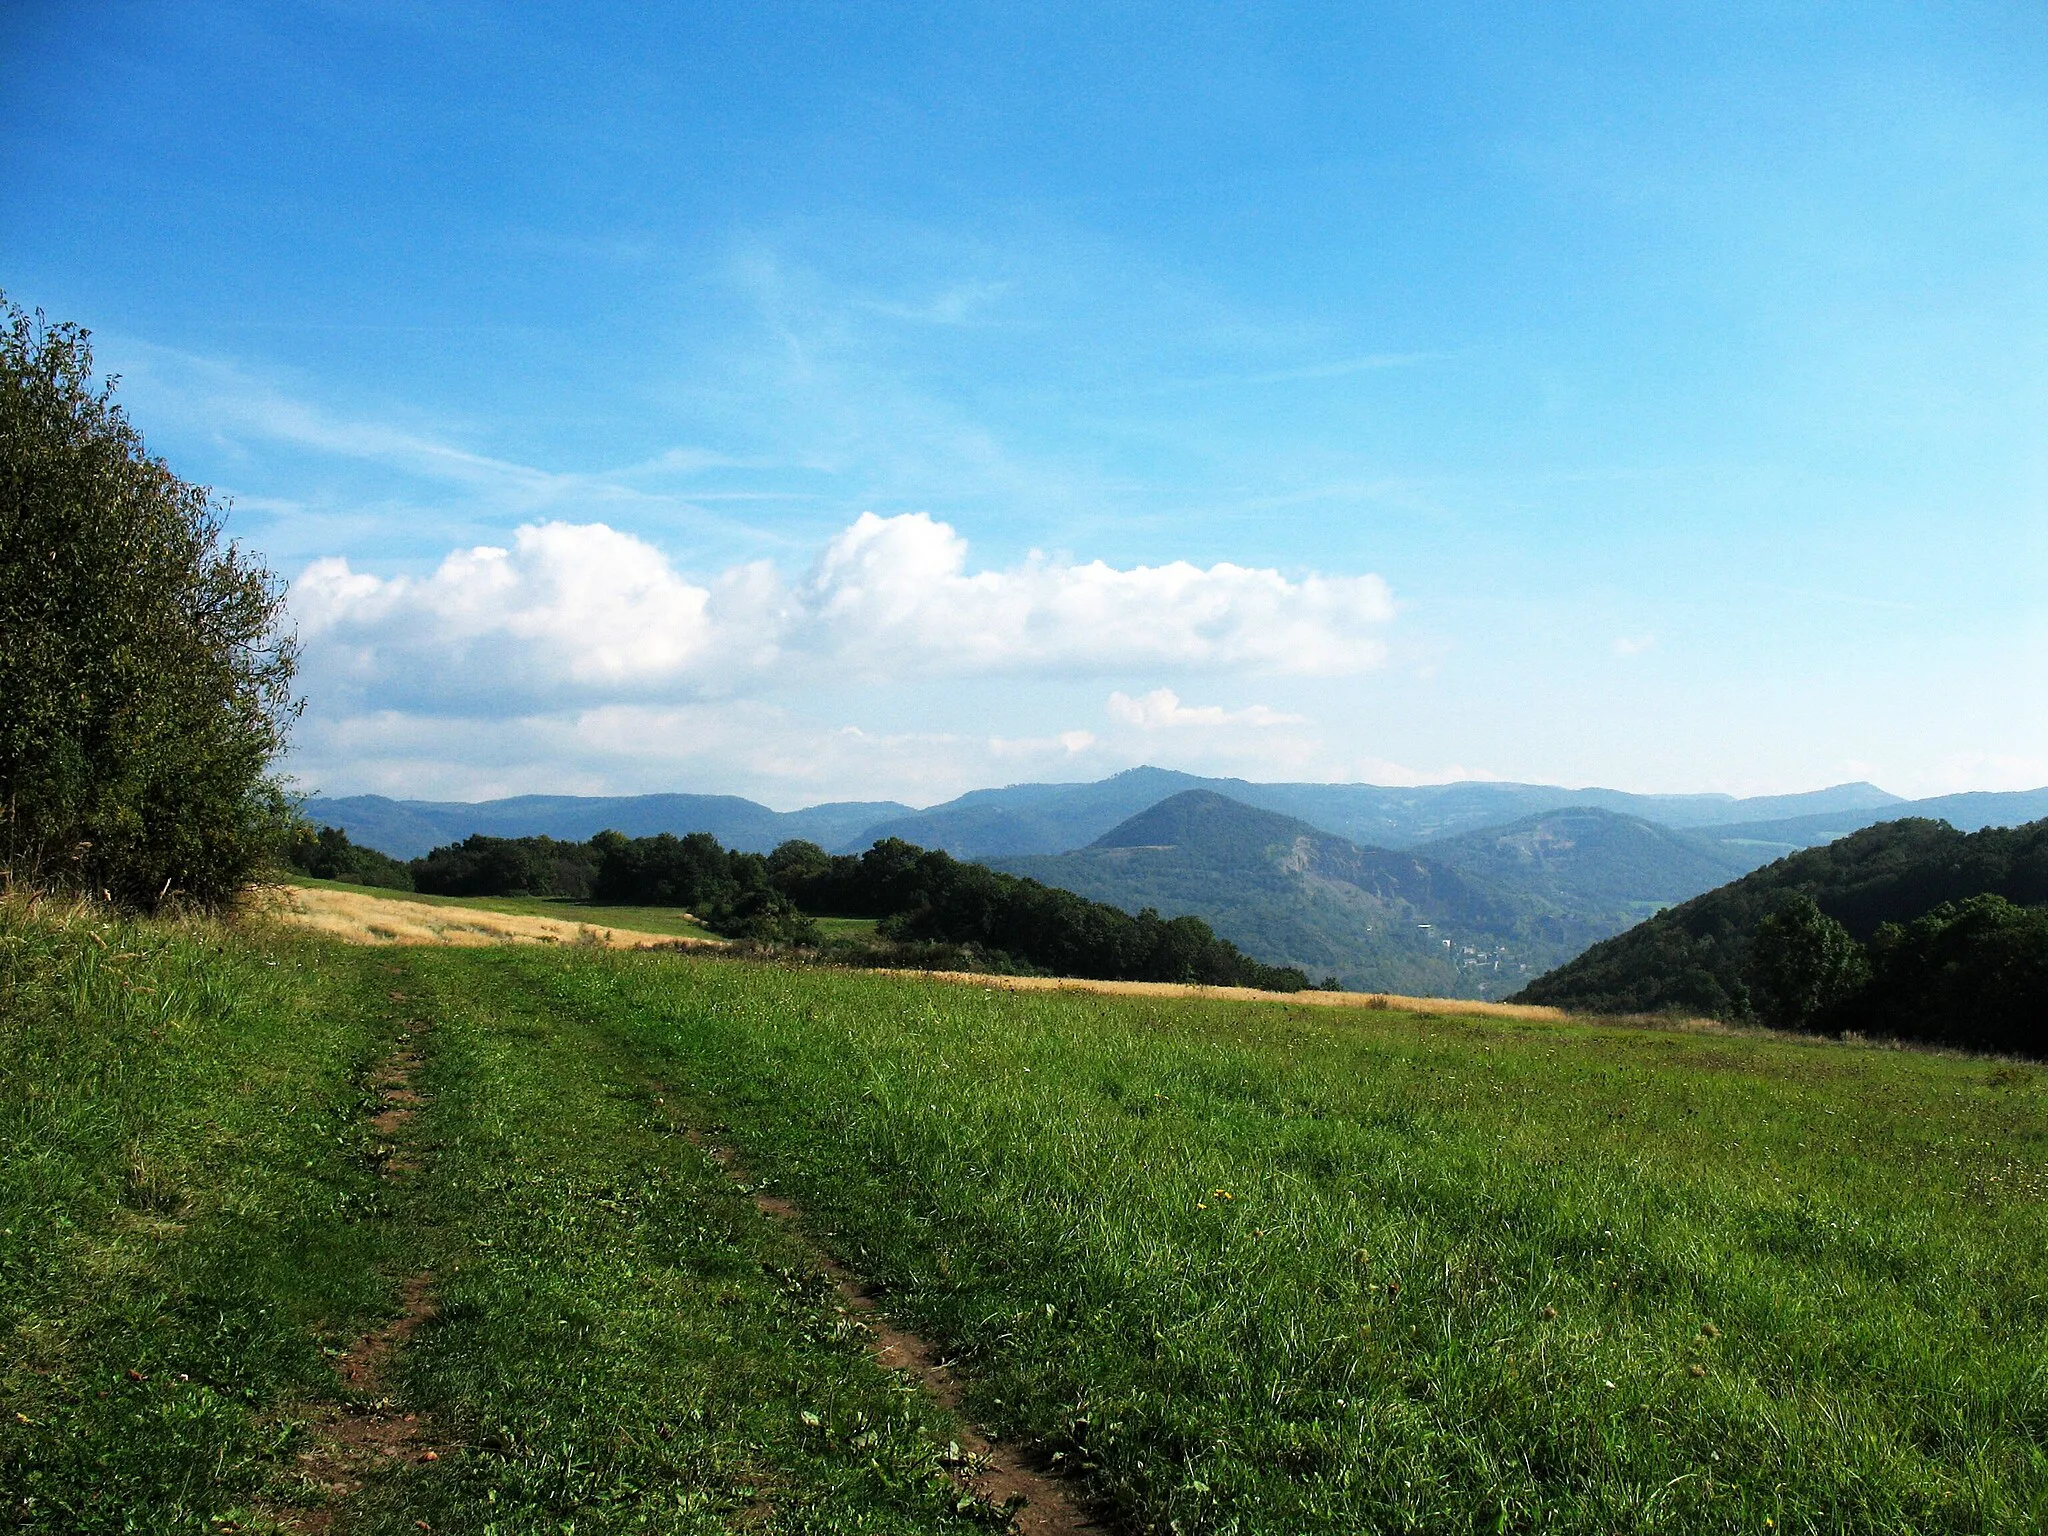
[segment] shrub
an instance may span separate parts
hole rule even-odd
[[[112,396],[112,384],[94,386],[88,332],[27,315],[0,295],[0,733],[0,862],[18,881],[100,894],[124,905],[150,909],[171,898],[212,906],[231,899],[278,844],[290,818],[288,802],[268,773],[296,710],[289,695],[297,651],[284,626],[282,587],[259,562],[222,537],[224,511],[205,488],[188,484],[153,457]]]
[[[415,888],[426,894],[461,896],[536,895],[578,898],[589,896],[598,870],[599,856],[593,844],[562,841],[544,835],[510,839],[474,834],[457,844],[444,845],[411,862],[410,871]]]
[[[1872,941],[1872,981],[1848,1011],[1855,1027],[1869,1034],[1918,1039],[2038,1057],[2048,1053],[2048,908],[2019,906],[1995,894],[1941,905],[1908,925],[1885,924]]]
[[[415,889],[413,877],[407,865],[376,850],[352,843],[343,829],[301,822],[293,828],[285,847],[285,858],[290,867],[317,878],[409,891]]]
[[[1852,995],[1868,979],[1869,966],[1863,950],[1843,925],[1824,913],[1811,897],[1802,893],[1790,896],[1759,922],[1750,942],[1751,990],[1764,1021],[1783,1028],[1804,1029]]]

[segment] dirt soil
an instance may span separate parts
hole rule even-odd
[[[957,1416],[963,1397],[961,1384],[936,1346],[890,1319],[861,1280],[806,1234],[800,1210],[787,1200],[758,1188],[732,1150],[690,1127],[685,1133],[691,1143],[703,1149],[750,1197],[757,1208],[802,1240],[819,1270],[832,1280],[847,1314],[864,1326],[871,1354],[882,1367],[911,1374],[938,1403]],[[962,1490],[996,1508],[1010,1510],[1010,1530],[1018,1536],[1081,1536],[1109,1529],[1089,1517],[1073,1489],[1062,1478],[1037,1469],[1018,1445],[997,1443],[965,1419],[959,1421],[949,1473]]]
[[[260,890],[254,900],[255,911],[353,943],[438,945],[476,947],[507,943],[527,943],[624,949],[722,947],[723,941],[628,930],[558,919],[367,896],[358,893],[273,885]]]
[[[388,1372],[395,1355],[436,1312],[431,1269],[403,1281],[398,1314],[378,1328],[357,1337],[335,1363],[340,1399],[315,1406],[310,1415],[311,1445],[299,1453],[300,1471],[323,1502],[318,1508],[275,1512],[280,1524],[308,1536],[323,1536],[332,1529],[339,1509],[381,1467],[398,1458],[432,1462],[457,1449],[413,1413],[402,1411],[388,1392]],[[383,1178],[399,1180],[416,1168],[405,1154],[403,1131],[424,1101],[411,1083],[423,1060],[413,1035],[400,1035],[397,1048],[374,1072],[370,1081],[379,1103],[368,1124],[378,1137],[371,1153]],[[391,993],[392,1001],[405,1002],[404,994]]]

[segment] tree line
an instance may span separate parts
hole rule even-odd
[[[1965,834],[1938,820],[1904,819],[1868,828],[1820,848],[1805,850],[1658,915],[1531,983],[1517,999],[1605,1013],[1681,1012],[1806,1031],[1850,1032],[2035,1056],[2048,1055],[2048,821]]]
[[[725,848],[708,833],[631,838],[610,830],[580,844],[542,837],[509,839],[475,835],[404,864],[350,843],[339,828],[303,829],[292,839],[287,858],[305,874],[447,895],[548,895],[607,904],[682,908],[721,935],[765,944],[817,946],[821,941],[817,917],[870,918],[882,942],[932,958],[1078,977],[1244,986],[1291,992],[1311,985],[1300,969],[1265,965],[1244,954],[1195,917],[1166,918],[1151,909],[1135,913],[891,838],[857,855],[832,855],[813,842],[788,841],[767,855]]]

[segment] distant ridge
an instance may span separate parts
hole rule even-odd
[[[1967,833],[1993,826],[2017,826],[2048,817],[2048,788],[2025,791],[1973,792],[1894,803],[1876,811],[1852,809],[1717,826],[1710,833],[1715,841],[1731,848],[1742,842],[1776,850],[1773,856],[1828,843],[1880,822],[1911,818],[1946,821],[1958,831]]]
[[[1204,789],[1260,809],[1292,817],[1351,840],[1394,849],[1571,806],[1591,806],[1674,827],[1693,828],[1824,813],[1879,816],[1904,802],[1871,784],[1846,784],[1798,795],[1738,799],[1724,795],[1653,796],[1595,788],[1581,789],[1484,781],[1409,787],[1304,783],[1265,784],[1141,767],[1089,784],[1027,784],[977,791],[870,829],[874,836],[889,835],[970,858],[1061,852],[1085,846],[1127,817],[1174,793]]]
[[[783,814],[737,796],[658,794],[626,797],[524,796],[478,803],[402,801],[374,795],[308,799],[304,812],[315,821],[341,827],[355,842],[405,860],[420,856],[433,848],[477,833],[508,837],[543,835],[579,841],[609,828],[634,836],[705,831],[729,847],[764,853],[787,839],[811,840],[833,849],[855,840],[864,828],[912,809],[895,801],[829,803]]]
[[[1862,782],[1802,794],[1739,799],[1723,795],[1655,796],[1609,790],[1480,781],[1413,787],[1300,783],[1264,784],[1141,766],[1095,782],[1024,784],[977,790],[923,811],[892,801],[831,803],[783,813],[738,796],[680,794],[604,797],[533,795],[475,803],[401,800],[374,795],[311,798],[306,814],[342,828],[359,843],[403,859],[476,832],[505,836],[544,834],[578,840],[610,826],[633,835],[708,831],[731,847],[762,851],[792,837],[815,841],[833,851],[858,850],[887,835],[973,859],[1062,852],[1083,847],[1131,816],[1185,789],[1203,789],[1362,844],[1401,849],[1576,806],[1600,809],[1697,834],[1746,868],[1896,816],[1933,816],[1966,830],[2048,816],[2048,789],[1946,796],[1912,803]]]

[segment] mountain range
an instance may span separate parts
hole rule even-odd
[[[583,842],[603,830],[617,830],[631,837],[708,831],[728,847],[763,853],[792,838],[813,841],[835,851],[869,846],[874,838],[863,836],[869,827],[915,813],[899,802],[839,802],[783,813],[735,795],[654,794],[622,797],[531,795],[476,803],[397,800],[375,795],[308,798],[303,813],[317,823],[340,827],[356,843],[405,860],[476,834],[503,837],[545,836]]]
[[[924,811],[894,802],[837,802],[783,813],[733,795],[527,796],[480,803],[401,801],[372,796],[310,799],[304,810],[314,821],[342,827],[353,841],[404,859],[475,833],[581,840],[609,827],[633,836],[707,831],[728,847],[762,852],[793,838],[854,852],[890,836],[1025,875],[1122,907],[1198,915],[1252,956],[1369,990],[1498,998],[1661,911],[1803,849],[1900,816],[1938,817],[1965,831],[2048,816],[2048,790],[1905,801],[1863,782],[1788,797],[1646,796],[1608,790],[1483,782],[1413,787],[1248,782],[1144,767],[1092,783],[1020,785],[975,791]]]
[[[896,802],[838,802],[784,813],[736,796],[669,794],[622,797],[526,796],[475,803],[396,800],[374,795],[310,798],[304,809],[314,821],[341,827],[357,842],[404,859],[475,833],[584,839],[608,827],[633,835],[708,831],[730,846],[762,852],[791,837],[816,841],[831,851],[854,851],[888,835],[971,858],[1064,852],[1084,846],[1136,813],[1184,790],[1206,789],[1354,841],[1394,849],[1572,806],[1592,806],[1675,828],[1713,828],[1715,838],[1796,847],[1807,823],[1835,817],[1864,826],[1889,814],[1928,814],[1868,783],[1853,783],[1796,795],[1738,798],[1721,795],[1639,795],[1621,791],[1480,781],[1411,787],[1307,783],[1258,783],[1141,766],[1096,782],[1025,784],[973,791],[922,811]],[[2048,814],[2048,789],[2017,796],[1956,796],[1952,801],[2038,800],[2034,816]],[[1985,811],[1992,820],[2007,820],[2006,811]]]
[[[1295,965],[1353,989],[1498,998],[1669,904],[1738,876],[1744,870],[1689,834],[1597,807],[1569,807],[1397,850],[1353,843],[1299,819],[1252,807],[1210,790],[1182,791],[1128,819],[1083,848],[1060,854],[989,858],[990,865],[1131,910],[1151,906],[1170,916],[1189,912],[1265,963]]]

